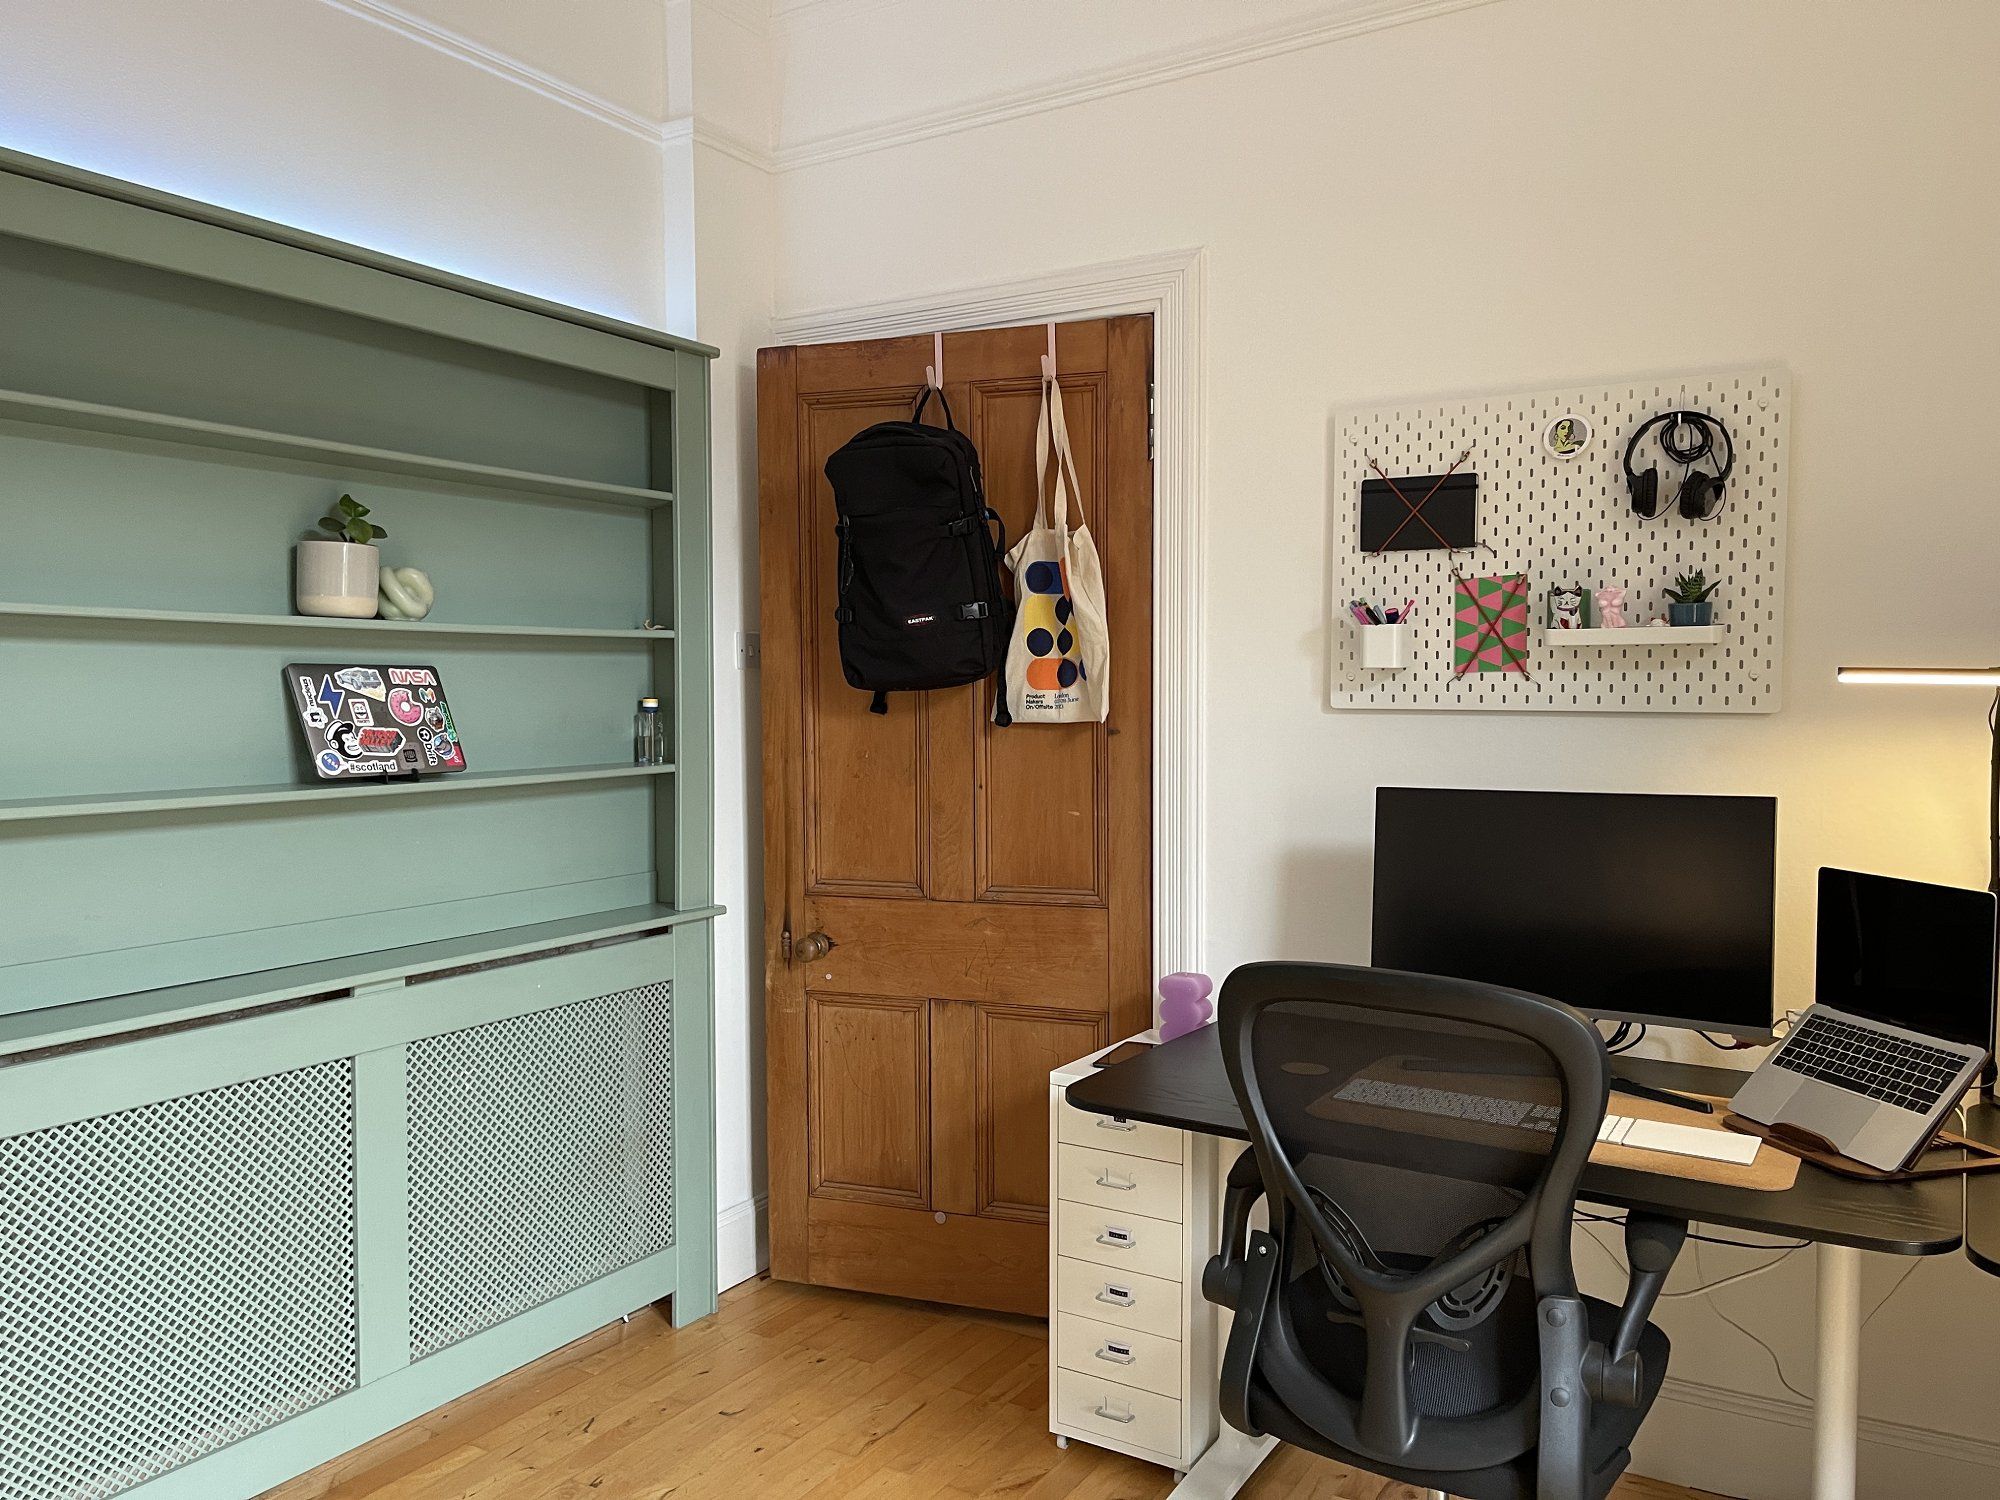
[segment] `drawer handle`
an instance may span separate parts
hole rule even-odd
[[[1100,1171],[1096,1179],[1097,1185],[1105,1188],[1122,1191],[1134,1191],[1138,1185],[1136,1180],[1121,1181],[1112,1176],[1111,1169],[1107,1167]]]
[[[1136,1362],[1136,1355],[1126,1346],[1114,1343],[1107,1343],[1096,1350],[1096,1357],[1116,1364],[1128,1366]]]
[[[1124,1308],[1135,1306],[1136,1298],[1130,1291],[1122,1287],[1106,1284],[1103,1290],[1096,1294],[1095,1301]]]
[[[1111,1130],[1123,1133],[1131,1133],[1136,1131],[1138,1124],[1116,1117],[1098,1116],[1095,1121],[1098,1128]]]
[[[1136,1247],[1136,1236],[1129,1230],[1114,1226],[1107,1226],[1103,1232],[1096,1236],[1096,1243],[1111,1248],[1128,1249]]]
[[[1110,1409],[1108,1399],[1093,1410],[1093,1414],[1099,1418],[1124,1424],[1130,1424],[1136,1420],[1136,1412],[1118,1412]]]

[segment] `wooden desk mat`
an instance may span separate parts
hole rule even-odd
[[[1797,1181],[1801,1159],[1764,1143],[1751,1164],[1740,1164],[1598,1142],[1589,1159],[1594,1164],[1762,1192],[1786,1191]],[[1530,1130],[1341,1099],[1331,1089],[1305,1107],[1307,1113],[1326,1121],[1404,1131],[1418,1130],[1518,1152]],[[1396,1056],[1383,1058],[1358,1072],[1356,1078],[1536,1102],[1546,1096],[1550,1083],[1546,1078],[1511,1079],[1482,1073],[1475,1089],[1468,1089],[1466,1075],[1425,1070],[1418,1059]],[[1729,1133],[1722,1111],[1708,1116],[1613,1091],[1606,1113]]]
[[[1754,1160],[1746,1165],[1676,1155],[1598,1142],[1591,1153],[1591,1163],[1708,1183],[1768,1192],[1786,1191],[1795,1184],[1802,1163],[1799,1158],[1763,1142]],[[1613,1091],[1606,1113],[1729,1133],[1722,1111],[1706,1116]],[[1691,1096],[1708,1098],[1719,1105],[1727,1102],[1710,1096]]]

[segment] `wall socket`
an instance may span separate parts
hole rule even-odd
[[[759,632],[737,632],[736,637],[736,662],[739,670],[748,670],[758,667],[761,661],[761,638]]]

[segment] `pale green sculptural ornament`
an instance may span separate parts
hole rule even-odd
[[[381,567],[379,578],[379,614],[382,619],[415,621],[424,619],[432,608],[435,597],[435,589],[428,575],[419,569],[407,567],[395,568]]]

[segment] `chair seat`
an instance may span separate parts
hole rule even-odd
[[[1289,1444],[1368,1472],[1426,1489],[1436,1489],[1462,1500],[1534,1500],[1537,1493],[1537,1456],[1532,1449],[1509,1463],[1476,1470],[1434,1471],[1391,1466],[1341,1448],[1300,1422],[1259,1377],[1252,1382],[1248,1407],[1251,1419],[1261,1430]],[[1592,1407],[1588,1451],[1592,1476],[1581,1500],[1604,1500],[1630,1461],[1629,1445],[1662,1388],[1671,1345],[1663,1331],[1648,1323],[1639,1340],[1644,1382],[1638,1406],[1630,1408],[1598,1402]],[[1584,1298],[1592,1339],[1608,1347],[1618,1324],[1619,1310],[1599,1299]]]

